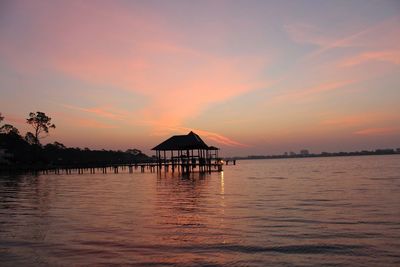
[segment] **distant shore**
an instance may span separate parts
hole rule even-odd
[[[306,158],[329,157],[335,157],[358,156],[369,156],[376,155],[374,156],[385,155],[400,155],[400,148],[396,149],[379,149],[372,151],[362,150],[364,151],[344,152],[331,152],[313,153],[293,154],[271,155],[250,155],[246,157],[226,157],[225,160],[242,160],[265,159],[279,159],[302,158]]]

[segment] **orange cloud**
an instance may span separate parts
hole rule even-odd
[[[399,132],[399,128],[391,127],[386,127],[382,128],[369,128],[361,130],[355,132],[353,133],[357,135],[368,136],[380,136],[396,134]]]
[[[233,140],[223,135],[212,132],[196,129],[192,131],[194,131],[200,135],[219,144],[235,147],[248,147],[250,146]]]
[[[163,130],[153,132],[153,135],[162,136],[164,136],[172,134],[172,133],[185,134],[188,132],[192,131],[198,134],[206,139],[216,142],[218,144],[233,147],[249,147],[248,145],[238,142],[232,139],[220,134],[213,132],[197,129],[180,126],[175,127],[171,127],[166,125],[163,127],[158,127],[158,128]]]
[[[126,90],[139,92],[147,98],[148,102],[146,107],[138,111],[138,116],[141,120],[150,121],[157,121],[156,125],[164,125],[179,126],[183,124],[186,119],[196,117],[211,104],[225,101],[230,98],[247,92],[267,86],[269,82],[252,78],[265,66],[266,60],[257,57],[227,58],[216,57],[202,52],[196,53],[184,48],[180,49],[176,46],[169,55],[168,49],[160,51],[142,52],[147,62],[130,68],[128,61],[136,61],[132,58],[120,59],[120,65],[116,62],[108,62],[108,58],[99,55],[95,60],[82,58],[75,62],[73,67],[68,63],[59,65],[60,69],[64,70],[69,74],[96,84],[106,84]],[[112,114],[100,109],[91,109],[77,108],[83,111],[94,113],[112,118],[121,118],[123,114]],[[146,53],[159,55],[155,58]],[[148,63],[152,68],[147,67]]]

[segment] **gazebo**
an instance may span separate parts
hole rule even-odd
[[[217,167],[217,164],[221,172],[222,168],[219,165],[218,152],[218,148],[212,146],[208,146],[200,137],[192,131],[186,135],[175,135],[151,149],[156,151],[156,156],[159,169],[160,171],[164,165],[164,170],[168,171],[170,165],[173,173],[177,167],[179,172],[186,173],[193,172],[197,167],[199,172],[211,172],[212,166]]]

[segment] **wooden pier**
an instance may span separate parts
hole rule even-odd
[[[156,173],[164,172],[181,173],[183,174],[197,172],[202,173],[221,172],[223,164],[221,160],[220,162],[213,162],[209,164],[204,165],[198,164],[200,162],[187,164],[186,162],[173,162],[151,163],[120,164],[105,165],[101,166],[82,166],[54,167],[42,169],[39,169],[25,170],[30,173],[51,174],[94,174],[98,173],[105,174],[112,173],[116,174],[121,173],[147,172]]]

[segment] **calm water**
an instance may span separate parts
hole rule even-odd
[[[168,175],[157,176],[153,173],[113,174],[55,175],[6,177],[0,178],[0,265],[8,266],[45,265],[60,266],[85,265],[192,266],[350,266],[400,266],[400,156],[376,156],[372,157],[360,157],[239,161],[237,166],[225,166],[224,172],[203,176],[196,175],[189,179]]]

